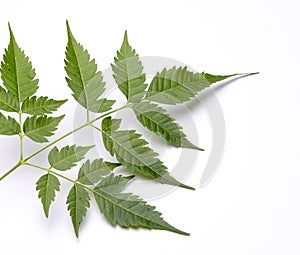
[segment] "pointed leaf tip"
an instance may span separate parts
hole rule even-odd
[[[182,231],[179,230],[177,233],[181,235],[188,236],[190,236],[190,233],[189,233]]]
[[[128,37],[127,30],[125,30],[124,35],[123,41],[128,43]]]
[[[11,39],[15,40],[13,32],[11,27],[10,22],[8,22],[8,26],[10,35],[10,39]]]
[[[179,186],[181,188],[182,188],[195,191],[195,188],[181,183]]]
[[[66,25],[68,37],[69,39],[72,35],[72,34],[70,26],[68,20],[66,20]]]
[[[129,181],[130,181],[135,178],[135,175],[132,175],[124,177],[126,179]]]
[[[260,72],[252,72],[254,73],[249,73],[245,75],[248,76],[260,74]]]
[[[206,150],[197,146],[192,147],[194,148],[190,148],[193,149],[200,151],[204,151]]]

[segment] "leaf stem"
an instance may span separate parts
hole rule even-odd
[[[31,164],[27,162],[27,161],[34,157],[48,148],[67,137],[80,130],[88,126],[90,126],[97,121],[107,116],[116,112],[124,109],[130,107],[130,103],[122,106],[99,116],[92,120],[87,122],[84,124],[65,134],[48,144],[38,150],[25,158],[23,158],[23,135],[24,137],[23,131],[20,131],[20,159],[18,163],[9,170],[3,175],[0,177],[0,181],[2,180],[17,169],[17,168],[23,164]],[[21,114],[19,112],[19,119]]]
[[[37,165],[27,162],[25,162],[24,165],[26,165],[43,170],[43,171],[47,171],[47,172],[57,176],[65,180],[74,184],[79,185],[88,190],[94,193],[97,193],[94,190],[83,184],[67,177],[55,171],[51,170],[51,168],[47,168]]]
[[[69,132],[68,132],[55,140],[48,144],[43,147],[30,155],[24,159],[24,162],[26,162],[30,159],[37,155],[48,148],[60,141],[76,132],[87,126],[89,126],[89,124],[88,122],[80,126]]]
[[[43,151],[60,141],[78,131],[92,124],[98,120],[107,116],[118,111],[126,108],[130,106],[127,104],[123,106],[115,109],[104,114],[99,116],[96,118],[88,122],[63,135],[57,139],[43,147],[37,151],[25,158],[24,161],[27,161]]]
[[[22,161],[20,161],[10,169],[3,175],[0,177],[0,181],[1,181],[7,176],[17,169],[17,168],[23,164]]]
[[[95,129],[101,133],[103,133],[103,130],[102,130],[96,126],[95,125],[91,125],[91,127]]]
[[[90,113],[88,109],[87,108],[87,113],[86,111],[87,117],[87,122],[91,121],[90,120]]]
[[[52,170],[50,169],[52,168],[47,168],[37,165],[27,162],[25,162],[24,165],[26,165],[36,168],[40,169],[44,171],[48,171],[46,172],[54,174],[66,180],[75,184],[76,182],[76,181],[69,178],[56,172]]]
[[[20,161],[24,160],[23,159],[23,137],[24,137],[22,125],[23,125],[22,122],[22,113],[21,111],[17,114],[19,114],[19,119],[20,131],[19,135],[20,141]]]
[[[76,180],[71,179],[55,171],[51,170],[51,168],[49,168],[41,167],[41,166],[26,162],[23,164],[26,165],[42,170],[57,176],[65,180],[74,184],[74,185],[78,185],[91,192],[99,196],[102,196],[103,198],[103,195],[91,188],[81,183],[76,181]],[[111,199],[110,201],[113,203],[114,203]]]

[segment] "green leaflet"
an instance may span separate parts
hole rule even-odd
[[[198,92],[210,86],[212,83],[223,80],[227,78],[235,76],[241,74],[235,74],[223,76],[219,76],[203,73],[194,73],[187,70],[187,66],[183,68],[181,67],[178,68],[174,67],[169,69],[164,68],[161,72],[156,74],[151,83],[147,92],[146,99],[153,101],[159,102],[159,103],[175,105],[175,104],[182,103],[188,101],[193,97],[195,97]]]
[[[95,146],[90,146],[84,147],[72,145],[73,146],[67,146],[63,147],[60,152],[56,146],[49,152],[48,156],[48,160],[51,166],[52,167],[56,169],[61,171],[65,171],[70,169],[75,166],[77,162],[81,161],[84,157],[84,156],[90,149],[94,147]]]
[[[69,210],[73,225],[76,236],[78,237],[80,224],[81,224],[83,219],[86,215],[87,210],[90,206],[89,200],[90,200],[88,192],[82,187],[80,185],[74,184],[69,193],[67,199],[68,210]]]
[[[65,69],[68,76],[66,78],[68,85],[71,89],[73,91],[73,95],[77,102],[85,108],[90,111],[97,112],[104,112],[110,110],[115,100],[100,99],[99,98],[105,90],[105,83],[101,72],[97,72],[97,66],[94,59],[91,60],[88,51],[83,48],[83,46],[78,43],[74,37],[67,21],[68,42],[66,50]]]
[[[18,101],[16,97],[10,92],[9,91],[5,91],[1,86],[0,88],[0,109],[9,112],[18,112],[19,107],[18,105]]]
[[[154,180],[163,184],[167,184],[184,188],[189,189],[195,189],[179,182],[169,174],[165,165],[157,158],[158,154],[151,149],[148,144],[145,140],[141,139],[141,135],[134,130],[128,131],[112,131],[111,134],[105,134],[112,140],[114,153],[117,159],[122,165],[126,167],[133,172]]]
[[[168,143],[177,147],[189,148],[191,149],[204,150],[194,145],[187,139],[185,134],[183,133],[182,128],[178,123],[176,123],[174,118],[167,114],[166,110],[156,104],[151,103],[147,101],[143,101],[141,102],[132,104],[131,108],[133,109],[139,122],[145,127],[156,134],[164,138]]]
[[[53,135],[54,135],[54,131],[56,131],[58,125],[65,115],[64,115],[57,117],[48,117],[44,115],[39,117],[35,115],[31,117],[28,117],[25,121],[23,125],[23,128],[24,134],[32,140],[39,143],[48,142],[48,139],[45,137],[49,137]]]
[[[38,97],[34,96],[30,98],[28,98],[23,102],[22,107],[22,112],[25,113],[33,115],[39,115],[50,114],[57,110],[60,106],[66,102],[68,100],[58,100],[48,99],[48,97],[42,97],[36,98]]]
[[[50,216],[49,215],[49,209],[51,204],[55,199],[55,193],[56,191],[60,191],[60,183],[56,176],[53,175],[49,173],[40,177],[36,184],[36,190],[39,191],[38,196],[41,200],[46,217]]]
[[[147,78],[143,72],[143,67],[138,55],[134,49],[130,45],[128,42],[127,31],[125,31],[123,42],[121,47],[119,51],[117,51],[117,55],[114,59],[114,64],[112,64],[112,69],[114,73],[113,77],[118,85],[119,88],[129,101],[138,101],[144,96],[147,85],[145,82]]]
[[[125,176],[119,175],[115,176],[113,173],[103,179],[97,186],[96,189],[99,188],[104,189],[107,193],[114,194],[119,193],[124,190],[128,182],[132,180],[135,176],[133,175],[129,176]]]
[[[105,132],[102,132],[102,135],[103,143],[106,149],[111,155],[112,156],[114,156],[113,142],[111,136],[112,131],[119,129],[121,122],[121,120],[119,119],[112,119],[111,117],[107,117],[103,119],[102,124],[102,130]]]
[[[90,162],[90,160],[87,160],[81,167],[79,171],[77,181],[83,184],[90,185],[91,185],[98,183],[101,179],[102,181],[103,177],[109,174],[117,167],[121,165],[122,164],[116,163],[106,162],[101,158],[99,159],[95,159],[94,161]]]
[[[9,25],[10,37],[10,42],[6,50],[1,63],[1,75],[3,83],[7,90],[15,96],[19,104],[29,97],[33,95],[37,91],[38,87],[38,80],[34,79],[36,74],[29,59],[19,47],[16,41],[10,26]]]
[[[20,133],[20,126],[16,121],[15,119],[10,117],[9,115],[7,119],[0,111],[0,134],[5,135],[15,135]]]
[[[165,230],[184,235],[189,235],[189,234],[173,227],[165,221],[163,219],[160,212],[155,211],[155,207],[148,204],[137,196],[127,193],[120,193],[124,188],[126,184],[131,178],[120,176],[116,176],[110,175],[101,182],[95,189],[94,196],[100,210],[112,225],[118,225],[125,228],[141,228]],[[112,190],[111,186],[115,187]]]

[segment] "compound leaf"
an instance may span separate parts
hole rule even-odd
[[[57,117],[49,117],[45,115],[39,117],[35,115],[31,117],[28,117],[25,121],[23,125],[23,128],[24,134],[32,140],[39,143],[48,142],[48,139],[45,137],[49,137],[53,135],[54,135],[54,131],[56,131],[58,125],[65,115],[64,115]]]
[[[36,74],[29,59],[19,47],[16,41],[10,26],[9,25],[10,37],[10,42],[6,50],[1,63],[1,75],[4,85],[10,93],[11,93],[16,97],[19,107],[21,102],[23,102],[27,98],[33,95],[37,91],[38,87],[38,80],[34,78]]]
[[[124,188],[126,184],[132,177],[115,176],[111,175],[100,182],[98,186],[94,190],[94,196],[100,210],[112,225],[118,225],[124,228],[138,228],[155,229],[171,231],[172,232],[183,235],[189,235],[189,234],[173,227],[161,218],[161,213],[156,211],[154,206],[148,204],[137,196],[129,193],[120,193]]]
[[[90,204],[89,200],[90,200],[88,192],[82,187],[79,185],[75,184],[71,189],[68,195],[67,200],[68,210],[69,210],[73,225],[76,236],[78,237],[80,224],[81,224],[83,219],[86,215],[87,210],[90,206]]]
[[[50,216],[49,215],[49,209],[51,204],[55,199],[55,195],[56,191],[60,191],[60,183],[56,176],[52,174],[48,173],[40,177],[36,184],[36,190],[39,191],[38,196],[41,200],[46,217]]]
[[[15,119],[9,116],[6,118],[0,111],[0,134],[5,135],[15,135],[20,133],[20,126]]]
[[[188,101],[193,97],[195,97],[198,92],[208,87],[215,82],[220,81],[233,76],[239,75],[241,74],[235,74],[223,76],[207,74],[205,73],[195,73],[187,70],[187,67],[180,67],[178,68],[174,67],[168,70],[165,68],[153,78],[148,90],[146,97],[149,100],[154,101],[165,104],[170,104],[174,105],[180,103]]]
[[[125,31],[123,42],[121,47],[119,51],[117,51],[117,55],[114,59],[114,64],[112,64],[112,69],[114,73],[114,78],[119,88],[129,101],[138,101],[144,96],[147,85],[145,82],[147,78],[143,72],[143,67],[138,55],[134,49],[133,50],[128,41],[127,31]]]
[[[11,92],[7,91],[1,87],[0,88],[0,109],[9,112],[18,112],[19,107],[18,105],[18,101],[17,99]]]
[[[95,184],[101,180],[107,175],[111,173],[115,168],[121,165],[120,163],[116,163],[106,162],[101,158],[99,159],[95,159],[94,161],[90,162],[90,160],[87,160],[81,167],[78,174],[78,178],[77,181],[83,184],[90,185],[91,185]]]
[[[179,182],[169,174],[165,165],[157,158],[158,154],[151,149],[148,144],[145,140],[141,139],[141,135],[134,130],[129,131],[112,131],[111,134],[106,133],[107,136],[112,140],[113,144],[113,150],[116,157],[119,162],[133,172],[154,180],[161,183],[166,184],[182,187],[183,188],[194,189]]]
[[[73,92],[73,95],[77,102],[85,108],[90,111],[97,112],[102,112],[110,109],[114,101],[110,100],[97,100],[100,96],[105,90],[105,83],[101,72],[97,72],[97,66],[94,59],[90,59],[90,56],[87,50],[84,49],[82,45],[77,42],[71,31],[68,21],[67,24],[68,41],[66,50],[65,69],[68,77],[66,78],[68,85]]]
[[[56,169],[61,171],[65,171],[70,169],[75,166],[76,166],[76,163],[82,160],[87,152],[92,148],[95,146],[90,146],[84,147],[72,145],[73,146],[67,146],[63,147],[60,152],[56,146],[49,152],[48,156],[48,160],[51,166],[52,167]]]
[[[194,145],[187,139],[185,134],[183,133],[182,128],[179,124],[175,122],[175,119],[165,112],[167,111],[156,104],[151,103],[147,101],[143,101],[136,103],[132,104],[131,108],[133,109],[136,115],[139,122],[145,127],[156,134],[164,138],[168,143],[177,147],[189,148],[191,149],[204,150]]]
[[[25,113],[33,115],[39,115],[50,114],[57,110],[60,106],[66,102],[68,100],[58,100],[48,99],[48,97],[42,97],[36,98],[38,97],[34,96],[30,98],[28,98],[23,102],[22,107],[22,112]]]

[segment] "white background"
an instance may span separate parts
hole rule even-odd
[[[50,254],[66,252],[73,254],[143,254],[273,254],[300,254],[300,214],[299,197],[300,193],[299,148],[299,89],[298,74],[300,69],[299,0],[263,0],[155,1],[8,1],[0,1],[0,49],[4,49],[9,41],[7,24],[10,20],[18,42],[30,57],[36,69],[40,84],[39,95],[71,99],[62,109],[68,114],[57,135],[64,133],[72,125],[76,105],[64,80],[63,60],[66,41],[65,18],[69,19],[74,33],[96,59],[101,70],[108,67],[121,43],[124,30],[128,29],[129,39],[141,56],[157,56],[170,57],[186,63],[200,71],[204,70],[216,74],[260,71],[259,75],[238,80],[216,90],[225,117],[226,127],[226,147],[218,173],[208,185],[194,192],[179,189],[162,198],[151,201],[163,213],[166,220],[175,226],[191,233],[189,238],[163,231],[127,230],[112,227],[106,222],[93,203],[80,232],[80,239],[76,239],[64,204],[69,184],[63,183],[62,191],[51,209],[50,218],[45,220],[35,187],[35,182],[41,174],[37,169],[22,168],[0,183],[0,254]],[[209,124],[200,106],[193,113],[198,126],[199,145],[208,149],[198,157],[198,163],[185,183],[198,187],[211,142]],[[18,142],[16,138],[1,137],[0,150],[1,174],[18,160],[17,150]],[[27,154],[40,146],[26,142]],[[46,153],[35,161],[43,164]],[[189,124],[185,119],[182,124],[187,131]]]

